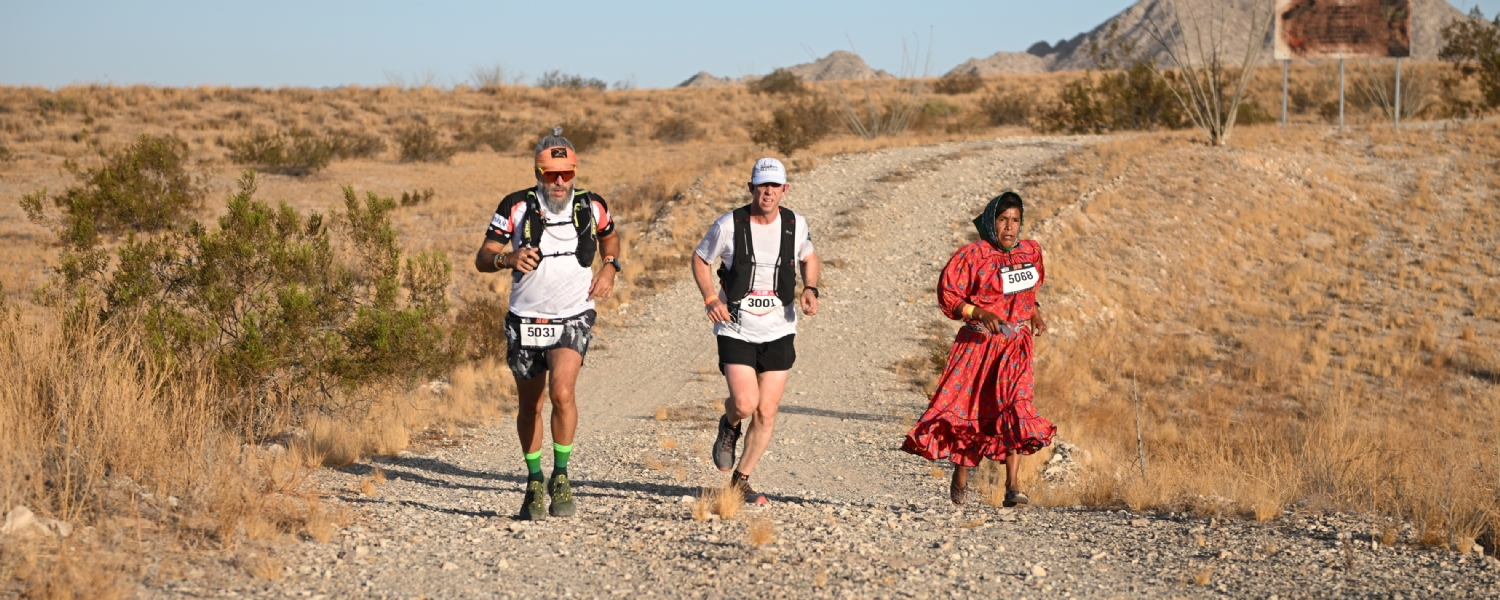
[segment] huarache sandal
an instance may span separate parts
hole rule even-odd
[[[950,500],[956,505],[964,505],[967,500],[968,490],[967,485],[959,486],[956,480],[950,481]]]
[[[1007,491],[1003,503],[1003,507],[1011,507],[1029,505],[1029,499],[1025,493],[1017,490],[1018,491]]]

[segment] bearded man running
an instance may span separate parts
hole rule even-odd
[[[730,393],[713,448],[714,464],[722,471],[733,471],[730,483],[744,494],[747,503],[765,504],[766,498],[751,488],[747,481],[770,442],[777,410],[795,358],[796,304],[809,316],[817,314],[820,264],[810,239],[810,228],[804,217],[779,205],[790,189],[784,165],[776,159],[764,158],[755,163],[748,186],[753,202],[718,218],[697,247],[692,262],[692,270],[717,337],[720,369],[726,378]],[[742,433],[741,421],[752,417],[743,453],[736,469],[735,452]],[[718,271],[721,287],[716,291],[710,276],[714,260],[722,261]],[[794,262],[800,264],[805,287],[797,295]]]
[[[595,318],[594,299],[609,297],[621,266],[619,262],[620,242],[605,201],[595,193],[573,187],[578,161],[576,150],[558,127],[536,145],[536,186],[508,194],[497,208],[475,261],[478,271],[487,273],[514,268],[505,331],[508,343],[507,362],[515,378],[519,397],[518,432],[528,472],[528,485],[519,517],[532,520],[573,515],[575,506],[567,474],[577,422],[575,384],[590,342]],[[544,490],[541,464],[543,398],[550,389],[554,471]],[[604,266],[595,274],[591,270],[594,259],[602,253]],[[550,505],[543,506],[547,495],[552,496]]]

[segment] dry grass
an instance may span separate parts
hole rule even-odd
[[[712,497],[711,504],[711,511],[724,519],[733,519],[744,505],[744,495],[738,488],[731,486],[725,486],[715,490]]]
[[[1032,230],[1049,251],[1048,315],[1055,332],[1038,340],[1038,408],[1059,424],[1061,437],[1091,450],[1092,462],[1074,484],[1043,486],[1037,500],[1054,505],[1075,503],[1274,519],[1295,502],[1314,510],[1362,511],[1417,523],[1419,542],[1444,546],[1500,526],[1500,385],[1500,321],[1489,312],[1500,264],[1489,251],[1500,235],[1499,175],[1500,123],[1491,121],[1398,131],[1378,127],[1334,135],[1323,129],[1243,128],[1235,149],[1207,149],[1182,134],[1156,135],[1111,141],[1061,159],[1036,174],[1030,188],[1039,223]],[[1148,474],[1141,476],[1133,426],[1133,386],[1139,386]]]
[[[776,536],[774,525],[769,519],[761,517],[752,519],[747,526],[746,535],[747,542],[753,549],[758,549],[767,544],[774,543]]]

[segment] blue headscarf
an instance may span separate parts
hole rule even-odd
[[[989,201],[982,214],[975,218],[973,222],[981,237],[1002,251],[1007,252],[1012,251],[1014,247],[1004,247],[1000,245],[999,233],[995,226],[995,222],[999,215],[1010,208],[1016,208],[1021,211],[1022,219],[1022,224],[1024,228],[1024,207],[1022,199],[1019,194],[1012,190],[1007,190]]]

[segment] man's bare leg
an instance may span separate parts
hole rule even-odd
[[[771,440],[780,401],[789,375],[789,371],[770,371],[758,374],[757,379],[758,398],[753,411],[753,418],[746,435],[745,448],[737,469],[740,474],[749,476],[768,447]]]
[[[560,348],[548,351],[550,401],[552,402],[551,427],[554,443],[570,447],[573,443],[578,419],[575,394],[576,384],[584,358],[577,352],[569,348]]]

